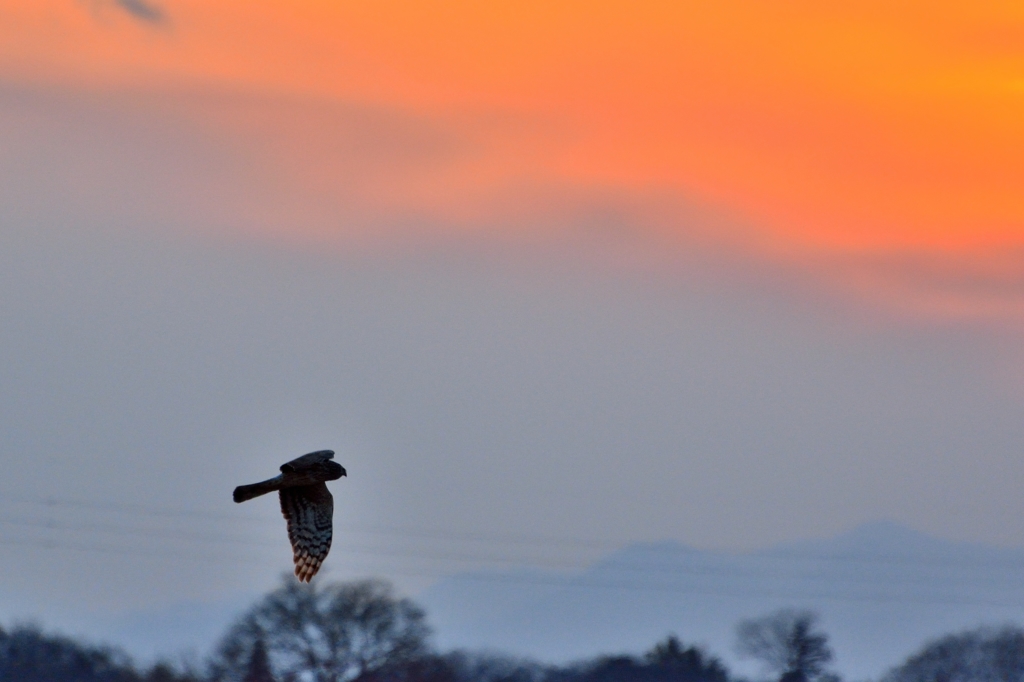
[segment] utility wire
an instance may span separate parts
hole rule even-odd
[[[386,526],[349,526],[339,525],[338,528],[346,528],[349,532],[432,538],[454,539],[475,542],[554,545],[562,547],[569,545],[596,548],[616,547],[619,543],[610,539],[603,540],[499,533],[452,532],[447,530]],[[33,498],[14,496],[4,496],[4,500],[33,504],[54,508],[76,508],[102,511],[125,512],[147,516],[215,519],[234,522],[245,521],[265,523],[280,517],[270,517],[256,516],[249,514],[231,514],[202,510],[187,510],[167,508],[156,508],[135,504],[99,502],[51,497]]]
[[[986,599],[946,595],[915,595],[904,592],[897,594],[826,591],[811,592],[798,590],[774,589],[695,588],[691,585],[637,581],[618,581],[581,576],[562,578],[516,574],[493,574],[474,573],[460,575],[457,579],[515,584],[524,584],[571,589],[649,591],[691,595],[800,600],[814,599],[847,602],[882,603],[907,603],[987,606],[1003,608],[1024,608],[1024,599],[1018,601]],[[181,556],[178,552],[152,552],[124,551],[120,548],[41,540],[27,540],[0,538],[0,545],[17,546],[29,546],[54,550],[66,549],[97,553],[156,557]],[[385,571],[392,575],[439,578],[439,573],[391,567]],[[219,562],[238,559],[224,556],[196,555],[196,560]]]
[[[785,562],[878,563],[919,567],[1003,569],[1024,572],[1024,558],[999,561],[969,560],[935,557],[920,557],[847,553],[837,555],[823,555],[782,550],[750,553],[741,556],[747,560],[763,563]],[[105,523],[69,523],[50,519],[40,520],[22,517],[0,517],[0,525],[17,525],[52,530],[69,530],[177,538],[185,541],[268,545],[272,543],[242,538],[235,532],[228,534],[199,533],[193,530],[169,529]],[[514,564],[535,563],[530,557],[459,552],[405,551],[350,542],[345,546],[351,551],[397,556],[413,555],[444,560],[473,561]],[[464,539],[463,534],[432,530],[397,532],[389,530],[367,530],[356,534],[438,539],[459,542]],[[637,569],[650,572],[656,570],[679,571],[679,562],[671,561],[662,566],[649,562],[639,563],[619,560],[614,558],[603,562],[606,567],[626,570]],[[553,560],[545,558],[541,562],[552,568],[580,568],[580,561]],[[492,544],[504,544],[500,537],[489,539]],[[726,561],[730,555],[710,555],[713,560],[716,556]],[[343,527],[338,529],[339,535],[352,531]],[[277,519],[260,519],[268,523],[278,523]],[[170,515],[170,510],[159,510],[160,515]],[[485,540],[480,536],[474,535],[473,541]],[[135,509],[135,505],[117,507]],[[114,505],[101,505],[106,509]]]
[[[643,564],[614,564],[600,567],[606,575],[613,572],[619,576],[626,572],[632,574],[628,579],[636,582],[667,574],[671,576],[707,577],[715,579],[732,578],[763,580],[781,579],[785,580],[797,577],[793,572],[766,571],[762,565],[745,567],[705,565],[701,566],[671,565],[652,566]],[[406,559],[481,564],[523,565],[523,559],[516,557],[502,557],[432,551],[383,549],[349,544],[345,546],[344,553],[368,556],[372,558],[393,557]],[[6,538],[5,543],[56,549],[67,548],[85,551],[96,549],[105,553],[144,556],[180,556],[180,552],[153,552],[153,548],[121,545],[72,543],[63,540],[32,538]],[[858,584],[873,585],[877,582],[868,576],[860,577],[842,576],[832,580],[849,586]],[[48,529],[80,530],[83,525],[61,524],[47,521],[24,525]],[[237,537],[226,537],[236,545],[280,546],[284,543],[245,540]],[[150,529],[128,529],[118,526],[101,526],[106,530],[124,531],[130,530],[149,535]],[[191,538],[186,534],[185,539],[197,539],[221,543],[221,538]],[[204,549],[189,556],[209,557],[209,551]],[[577,565],[550,565],[547,568],[577,568]],[[0,525],[18,525],[10,519],[0,519]],[[388,570],[393,570],[396,566],[390,565]],[[917,576],[905,576],[909,579]],[[893,576],[886,576],[891,581]]]
[[[953,558],[900,556],[847,553],[839,555],[823,555],[782,550],[741,554],[744,560],[758,563],[795,562],[822,563],[878,563],[912,567],[930,566],[951,569],[1001,569],[1024,572],[1024,558],[999,561],[965,561]],[[0,517],[0,526],[20,526],[39,529],[173,538],[190,542],[270,546],[279,544],[241,537],[237,533],[225,534],[199,533],[193,530],[157,528],[118,524],[81,522],[75,523],[17,517]],[[484,542],[494,544],[535,544],[539,546],[555,545],[560,548],[611,546],[611,541],[597,543],[586,540],[518,535],[455,533],[441,530],[382,527],[357,529],[340,527],[339,532],[403,538],[431,539],[452,542]],[[189,519],[199,518],[236,521],[240,519],[270,523],[271,518],[235,516],[216,512],[151,507],[146,505],[103,502],[52,497],[35,498],[17,497],[4,499],[52,508],[89,509],[115,514],[130,513],[133,517],[142,516]],[[347,542],[346,551],[364,555],[472,563],[519,565],[538,563],[537,559],[520,556],[429,550],[404,550]],[[633,571],[650,574],[659,571],[675,574],[706,575],[747,575],[746,571],[716,566],[682,566],[675,561],[661,565],[617,560],[598,562],[604,570]],[[579,569],[581,563],[544,557],[539,562],[546,568]],[[771,577],[761,566],[751,576]],[[34,539],[30,542],[45,543],[54,541]],[[727,561],[730,555],[716,555]],[[129,547],[125,550],[130,553],[136,550]]]
[[[877,561],[878,557],[849,555],[842,557],[748,555],[745,560],[762,566],[744,568],[716,565],[715,559],[702,561],[697,565],[669,562],[656,563],[629,561],[615,561],[601,562],[597,565],[605,571],[678,574],[722,576],[790,577],[792,573],[778,571],[778,562],[791,563],[795,560],[815,563],[821,561],[832,563],[836,561]],[[191,542],[256,546],[279,546],[283,543],[242,537],[235,534],[214,534],[183,530],[98,523],[73,523],[0,516],[0,526],[19,527],[48,530],[85,532],[171,538]],[[536,564],[537,560],[530,561],[528,557],[459,551],[383,548],[363,543],[346,542],[343,551],[374,556],[400,557],[466,563],[484,563],[513,565]],[[545,568],[580,569],[580,562],[560,561],[542,558],[541,562]],[[982,564],[973,568],[1024,570],[1024,564],[1011,566]],[[940,567],[954,569],[965,567],[949,561]],[[775,570],[765,569],[764,563],[776,564]],[[919,562],[904,561],[905,565]]]

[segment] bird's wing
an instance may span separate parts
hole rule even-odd
[[[286,463],[281,465],[280,469],[283,473],[298,471],[318,463],[333,459],[335,453],[331,450],[322,450],[305,454]]]
[[[288,533],[293,550],[294,572],[300,581],[308,582],[316,574],[329,551],[332,539],[333,498],[325,483],[321,482],[313,485],[281,488],[279,494],[282,512],[287,521]]]

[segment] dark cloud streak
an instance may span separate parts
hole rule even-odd
[[[155,25],[162,25],[167,23],[167,15],[165,11],[158,6],[143,0],[115,0],[115,4],[134,18],[147,23]]]

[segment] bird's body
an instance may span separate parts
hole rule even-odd
[[[295,564],[295,574],[299,580],[307,582],[317,573],[331,546],[332,532],[333,498],[324,482],[346,476],[345,468],[331,460],[335,453],[329,449],[306,454],[280,466],[281,474],[265,481],[236,487],[233,494],[234,501],[238,503],[278,490],[282,513],[287,521],[289,538],[293,549],[293,560]]]

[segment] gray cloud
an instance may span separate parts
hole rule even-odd
[[[134,18],[147,23],[158,25],[166,23],[167,19],[167,14],[162,8],[155,4],[141,0],[114,0],[115,4]]]

